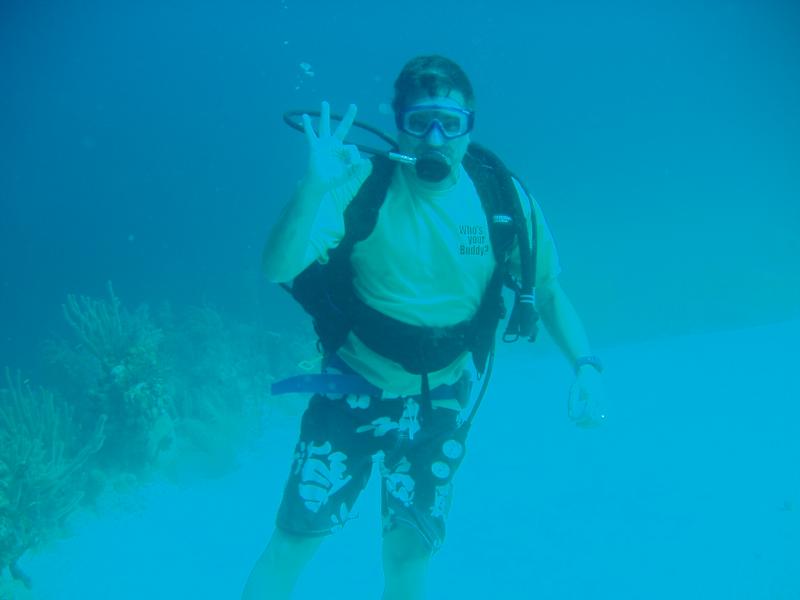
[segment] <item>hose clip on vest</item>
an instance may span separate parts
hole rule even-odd
[[[535,309],[535,290],[530,290],[529,292],[517,291],[514,304],[503,337],[503,341],[507,343],[512,343],[516,341],[521,337],[526,337],[531,342],[535,341],[538,333],[538,315]]]
[[[535,293],[533,290],[529,293],[520,293],[519,297],[519,301],[522,303],[531,305],[535,306]]]

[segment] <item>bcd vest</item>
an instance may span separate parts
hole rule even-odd
[[[533,293],[536,263],[535,212],[531,204],[530,211],[534,244],[530,245],[525,217],[511,173],[492,152],[472,142],[463,160],[464,168],[475,186],[486,214],[496,267],[483,295],[479,308],[471,319],[446,327],[426,327],[413,325],[397,320],[370,307],[356,295],[353,284],[353,267],[350,259],[354,246],[368,237],[373,231],[393,175],[395,163],[384,157],[373,157],[373,170],[344,212],[345,234],[338,246],[329,252],[329,261],[325,264],[314,262],[295,278],[291,286],[284,286],[311,316],[323,355],[332,356],[344,342],[351,331],[373,351],[399,364],[408,372],[421,375],[423,394],[427,389],[427,374],[445,368],[466,351],[471,352],[478,373],[482,374],[493,351],[496,329],[506,312],[502,295],[503,284],[512,289],[515,295],[514,306],[504,336],[504,341],[516,341],[520,336],[535,340],[537,324]],[[509,273],[509,260],[516,240],[521,260],[521,277],[518,281]]]

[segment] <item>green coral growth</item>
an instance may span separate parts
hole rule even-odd
[[[103,490],[130,490],[143,481],[160,476],[185,482],[197,477],[222,475],[235,466],[238,453],[261,434],[274,402],[270,402],[269,385],[274,378],[296,371],[300,362],[316,354],[311,336],[284,335],[229,318],[211,306],[189,307],[176,314],[166,305],[154,315],[144,306],[128,311],[109,282],[105,298],[69,295],[62,307],[69,336],[46,342],[44,375],[48,389],[33,389],[18,375],[5,370],[5,386],[0,392],[0,600],[10,585],[28,581],[15,565],[23,554],[60,535],[67,517],[80,507],[93,504]]]
[[[27,550],[37,547],[55,536],[62,528],[68,516],[76,510],[85,492],[86,464],[90,456],[97,452],[103,444],[105,416],[99,417],[91,434],[85,437],[77,426],[68,407],[55,399],[52,393],[44,389],[32,390],[19,373],[14,376],[5,368],[5,388],[0,389],[0,570],[7,568],[17,578],[23,578],[16,566],[17,561]]]
[[[98,462],[107,469],[141,475],[157,460],[160,453],[171,444],[174,434],[174,410],[173,393],[168,380],[168,373],[161,355],[163,333],[153,322],[145,306],[132,314],[124,308],[109,282],[107,299],[69,295],[63,308],[64,316],[79,344],[73,351],[72,363],[95,361],[95,368],[83,371],[95,375],[78,386],[80,397],[74,402],[82,422],[91,421],[101,414],[107,415],[107,442],[98,457]],[[61,357],[67,356],[69,351],[62,348]]]

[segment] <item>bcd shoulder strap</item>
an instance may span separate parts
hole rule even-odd
[[[520,179],[516,177],[492,151],[472,142],[464,159],[464,165],[480,196],[489,224],[491,240],[498,266],[502,271],[502,283],[514,291],[515,301],[503,338],[507,342],[515,341],[521,337],[527,337],[531,342],[536,338],[538,316],[535,310],[534,288],[536,277],[536,215],[531,196]],[[518,244],[521,277],[517,282],[508,270],[508,263],[515,240]],[[531,229],[531,235],[529,239],[527,221],[514,180],[520,184],[529,206]]]
[[[312,318],[322,352],[326,355],[331,355],[343,344],[352,327],[355,313],[360,307],[353,294],[352,285],[353,276],[350,258],[354,245],[368,237],[376,225],[378,214],[383,203],[391,181],[394,165],[387,157],[375,156],[372,160],[372,171],[344,212],[345,233],[339,244],[329,251],[329,260],[325,265],[315,261],[294,279],[288,291]]]

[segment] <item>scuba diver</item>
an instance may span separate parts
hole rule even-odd
[[[262,258],[266,278],[284,285],[311,316],[323,356],[321,373],[290,378],[274,385],[272,393],[303,392],[313,394],[304,413],[293,460],[271,539],[253,568],[243,594],[245,600],[288,599],[299,576],[325,536],[344,527],[377,459],[382,488],[384,600],[421,599],[430,557],[443,544],[455,473],[465,454],[467,433],[486,389],[493,359],[497,327],[509,312],[503,340],[534,339],[540,318],[577,376],[569,394],[568,415],[582,428],[602,423],[602,362],[592,353],[583,325],[558,281],[560,269],[553,238],[537,203],[497,156],[470,140],[475,121],[475,98],[470,80],[456,62],[435,54],[409,60],[396,79],[393,105],[398,133],[396,147],[367,159],[346,137],[355,123],[356,107],[352,104],[342,117],[332,117],[329,105],[323,101],[316,131],[309,113],[301,116],[310,154],[307,172],[269,235]],[[520,391],[518,398],[497,398],[514,411],[514,403],[528,401]],[[513,308],[505,310],[503,288],[513,291]]]

